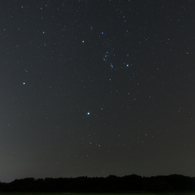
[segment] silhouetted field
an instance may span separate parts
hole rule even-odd
[[[195,195],[195,193],[188,193],[190,192],[186,193],[43,193],[39,192],[41,193],[24,192],[3,192],[5,193],[0,193],[0,195]]]
[[[143,177],[135,175],[131,175],[120,177],[111,175],[105,178],[99,178],[98,177],[90,178],[86,176],[75,178],[53,178],[37,179],[31,178],[17,179],[9,183],[0,183],[0,195],[5,194],[9,195],[15,193],[15,195],[41,194],[54,195],[58,194],[71,195],[81,194],[82,195],[100,195],[113,195],[115,194],[120,195],[120,194],[124,195],[128,194],[132,195],[136,194],[143,195],[145,194],[150,195],[158,194],[163,195],[195,195],[195,177],[190,177],[179,175],[162,176],[150,177]]]
[[[6,193],[0,193],[0,195],[158,195],[155,193],[135,193],[137,194],[131,193],[43,193],[39,192],[41,193],[23,192],[14,192],[8,193],[4,192]],[[187,195],[195,195],[195,194],[191,194],[187,193],[189,194],[184,194]],[[166,195],[176,195],[174,194],[170,194],[172,193],[168,194]]]

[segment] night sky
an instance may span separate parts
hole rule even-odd
[[[195,0],[27,0],[1,0],[0,5],[0,168],[1,172],[0,181],[7,182],[26,177],[42,178],[49,177],[76,177],[81,176],[96,177],[112,175],[122,176],[133,174],[144,176],[150,176],[176,174],[195,176],[195,26]]]

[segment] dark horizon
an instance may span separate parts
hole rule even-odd
[[[179,174],[174,173],[176,174],[164,175],[153,175],[149,176],[133,174],[128,174],[121,176],[119,176],[111,174],[107,176],[94,176],[88,177],[90,176],[85,175],[74,177],[46,177],[40,178],[42,177],[38,178],[31,177],[29,176],[30,177],[18,178],[13,179],[15,180],[9,181],[0,181],[0,183],[4,183],[8,184],[18,180],[32,179],[37,180],[54,179],[54,180],[57,179],[69,179],[86,178],[90,178],[88,179],[97,178],[101,178],[105,179],[112,176],[119,178],[121,178],[131,176],[136,176],[144,178],[149,178],[164,177],[175,176],[179,176],[191,178],[195,178],[195,176],[192,176]]]
[[[81,193],[85,192],[96,193],[108,193],[112,192],[119,193],[141,192],[150,193],[148,192],[158,193],[167,192],[171,193],[175,192],[180,193],[185,192],[195,192],[195,177],[193,178],[181,175],[155,176],[157,177],[143,177],[133,174],[135,175],[127,175],[122,177],[118,177],[114,175],[110,175],[106,178],[100,177],[96,177],[90,178],[86,176],[74,178],[48,178],[42,179],[26,178],[18,180],[14,180],[13,182],[7,183],[0,183],[0,192],[69,192],[69,193],[73,192]]]

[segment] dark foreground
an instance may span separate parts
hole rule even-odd
[[[188,177],[181,175],[160,176],[152,177],[143,177],[135,175],[131,175],[122,177],[118,177],[113,175],[111,175],[105,178],[99,177],[90,178],[86,177],[70,178],[50,178],[40,179],[28,178],[16,180],[12,182],[8,183],[0,183],[0,195],[1,195],[1,192],[8,195],[12,192],[25,192],[22,194],[27,194],[26,192],[39,193],[41,194],[54,192],[51,194],[55,195],[57,192],[67,194],[81,193],[90,195],[94,193],[97,195],[98,193],[105,194],[120,194],[123,192],[122,194],[126,194],[138,192],[145,192],[140,194],[150,194],[177,195],[177,194],[184,195],[195,195],[195,177]]]
[[[28,192],[3,192],[5,193],[0,193],[0,195],[160,195],[157,193],[58,193],[60,192],[56,193],[54,192],[52,193],[43,193],[39,192],[41,193],[36,192],[38,193]],[[193,193],[188,192],[184,193],[178,193],[174,192],[176,193],[170,193],[160,194],[163,195],[195,195],[195,193],[191,192]]]

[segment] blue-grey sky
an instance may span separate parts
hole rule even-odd
[[[195,147],[194,142],[195,130],[195,66],[195,31],[194,0],[65,0],[8,0],[0,2],[0,126],[0,181],[8,182],[16,179],[28,177],[43,178],[48,177],[107,176],[111,174],[119,176],[134,174],[147,176],[177,174],[195,176]]]

